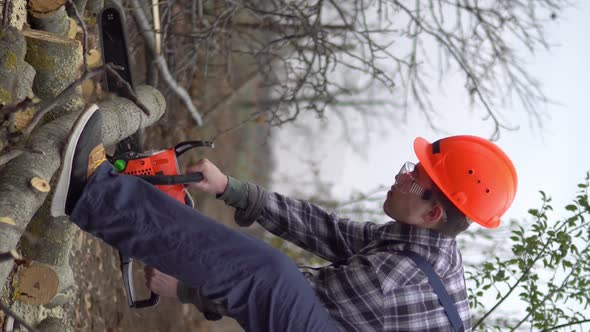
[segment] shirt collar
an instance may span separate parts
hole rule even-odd
[[[456,245],[456,241],[455,238],[441,233],[435,230],[422,228],[394,221],[386,224],[382,236],[384,240],[390,240],[428,246],[432,246],[440,248],[448,248]]]

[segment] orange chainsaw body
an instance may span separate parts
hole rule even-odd
[[[141,155],[136,159],[129,159],[125,169],[122,174],[147,176],[154,175],[179,175],[179,168],[174,147],[166,150],[158,152],[148,156]],[[185,186],[181,184],[177,184],[175,185],[156,185],[157,188],[180,202],[186,205],[185,197],[186,195]]]

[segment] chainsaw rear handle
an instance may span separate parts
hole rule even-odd
[[[197,173],[192,173],[180,175],[157,175],[139,176],[135,176],[142,179],[154,185],[170,185],[187,184],[194,183],[202,181],[204,177],[202,173],[196,172]]]
[[[119,253],[120,257],[120,264],[121,269],[129,307],[138,309],[143,308],[156,306],[159,303],[160,297],[157,293],[151,292],[150,298],[143,300],[136,300],[134,297],[135,292],[134,287],[132,273],[132,267],[133,259],[125,256],[121,253]]]

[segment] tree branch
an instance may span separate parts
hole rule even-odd
[[[131,11],[134,17],[145,42],[146,48],[150,53],[168,87],[177,95],[188,110],[198,126],[202,126],[203,122],[202,117],[194,105],[191,97],[185,89],[177,83],[170,73],[166,61],[162,55],[157,53],[155,49],[154,40],[151,34],[152,30],[138,0],[131,0],[133,7]]]

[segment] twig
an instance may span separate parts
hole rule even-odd
[[[8,14],[9,14],[8,12],[9,4],[12,4],[12,1],[7,1],[5,0],[3,6],[3,18],[2,25],[3,27],[7,27],[9,23]]]
[[[14,113],[21,110],[25,109],[31,106],[35,105],[35,103],[32,98],[27,97],[21,101],[14,104],[8,105],[4,107],[0,108],[0,118],[2,118],[7,114]]]
[[[45,152],[37,149],[33,149],[25,147],[18,146],[16,143],[14,146],[10,146],[8,149],[9,151],[0,156],[0,166],[4,165],[5,164],[9,161],[17,157],[24,152],[45,155]]]
[[[80,26],[83,32],[83,67],[85,72],[87,71],[88,67],[87,61],[88,45],[88,33],[86,25],[83,21],[83,20],[76,6],[73,1],[74,0],[68,0],[68,4],[69,4],[74,14],[75,18],[77,22]]]
[[[590,323],[590,319],[585,319],[587,320],[576,321],[563,324],[552,327],[551,328],[542,330],[541,332],[546,332],[555,330],[566,327],[574,325],[580,325],[586,323]]]
[[[181,86],[180,86],[172,76],[168,68],[166,61],[162,55],[156,53],[153,36],[149,33],[153,30],[149,26],[147,19],[142,11],[141,6],[138,0],[132,0],[131,2],[134,8],[131,10],[138,26],[138,29],[141,33],[146,44],[146,48],[151,54],[164,80],[168,86],[179,98],[189,111],[193,119],[198,126],[202,126],[203,123],[201,115],[194,105],[191,97],[187,91]]]
[[[22,256],[21,256],[14,250],[10,250],[10,251],[2,253],[0,253],[0,262],[3,262],[13,260],[22,260]]]
[[[222,130],[218,130],[212,138],[208,139],[209,141],[214,142],[223,136],[241,128],[250,122],[254,119],[258,117],[261,113],[260,111],[255,111],[251,113],[245,118],[245,119],[227,128]]]
[[[120,96],[128,99],[135,103],[145,114],[149,116],[150,112],[148,108],[138,99],[132,87],[129,82],[122,78],[119,73],[116,69],[121,69],[121,67],[110,64],[104,67],[107,75],[113,75],[116,81],[117,88],[124,88],[124,91],[117,89]]]
[[[24,152],[21,150],[11,150],[1,155],[0,156],[0,166],[1,166],[7,163],[11,160],[17,157]]]
[[[38,330],[28,324],[9,308],[1,302],[0,303],[0,310],[4,311],[8,316],[12,317],[15,321],[17,323],[23,327],[25,327],[28,331],[35,332],[39,332]]]
[[[160,30],[161,30],[160,16],[159,1],[157,0],[152,0],[152,15],[153,19],[154,31],[157,31],[154,33],[155,41],[155,51],[157,54],[161,54],[161,34]]]

